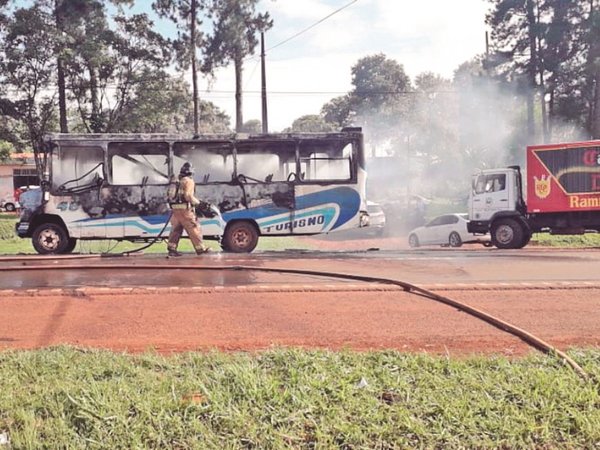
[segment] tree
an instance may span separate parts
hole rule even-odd
[[[161,79],[155,75],[153,81],[137,85],[131,100],[121,112],[121,118],[113,131],[118,132],[146,132],[153,133],[162,132],[186,134],[191,134],[194,130],[193,115],[189,115],[193,108],[189,87],[181,78],[175,79],[163,73]],[[205,133],[229,133],[229,117],[211,102],[202,102],[201,131]]]
[[[0,161],[7,161],[11,156],[14,150],[14,148],[12,144],[6,141],[2,140],[0,140]]]
[[[122,113],[144,85],[151,86],[165,77],[162,68],[170,58],[165,39],[158,33],[152,30],[152,23],[146,14],[139,14],[128,17],[121,15],[113,16],[114,30],[108,28],[104,10],[97,10],[95,15],[89,17],[85,25],[79,31],[73,46],[73,56],[68,67],[73,96],[76,102],[84,129],[89,132],[111,132],[121,125]]]
[[[206,0],[155,0],[152,4],[153,9],[162,17],[166,17],[176,24],[178,29],[178,38],[171,43],[176,51],[176,62],[181,69],[186,70],[191,66],[193,90],[194,118],[194,130],[197,135],[199,131],[199,105],[197,59],[196,50],[202,46],[203,34],[197,30],[202,24],[199,13],[206,8]]]
[[[5,89],[10,89],[10,95],[0,99],[0,114],[7,121],[15,121],[24,125],[26,131],[24,135],[18,132],[11,138],[15,140],[27,140],[32,148],[36,149],[40,147],[42,136],[53,126],[55,99],[56,93],[51,85],[55,68],[52,49],[52,18],[38,4],[25,8],[17,8],[10,17],[3,20],[4,24],[0,29],[2,45],[0,57],[0,86]],[[36,32],[32,33],[33,28]]]
[[[260,120],[256,119],[245,121],[242,128],[242,132],[245,133],[256,134],[260,134],[262,131],[262,124]]]
[[[351,69],[353,88],[347,95],[335,98],[323,106],[321,111],[325,120],[338,126],[355,125],[363,127],[371,142],[376,146],[402,133],[402,121],[408,113],[412,101],[413,89],[410,79],[406,74],[402,65],[394,60],[388,59],[383,53],[360,58]]]
[[[536,81],[539,67],[538,52],[538,34],[539,30],[537,18],[535,0],[490,0],[493,5],[493,9],[488,14],[486,21],[492,28],[492,36],[499,50],[508,55],[506,70],[520,75],[526,80],[524,84],[527,104],[527,131],[530,138],[535,137],[534,98],[535,92],[538,85]]]
[[[590,118],[588,124],[593,139],[600,139],[600,41],[600,6],[593,0],[589,0],[589,11],[588,28],[586,40],[589,46],[588,57],[586,63],[586,72],[588,80],[588,85],[591,93],[590,98],[589,116]]]
[[[549,140],[556,131],[557,124],[561,121],[579,126],[587,130],[586,134],[594,135],[593,124],[596,78],[595,62],[600,39],[600,26],[596,25],[597,0],[490,0],[494,6],[486,19],[493,29],[493,36],[496,40],[497,52],[508,56],[500,66],[506,78],[526,77],[527,81],[524,85],[527,104],[529,137],[534,137],[534,117],[536,110],[540,112],[541,128],[545,140]],[[533,108],[535,94],[540,101],[540,109]],[[572,136],[561,136],[560,139],[568,139]]]
[[[322,107],[321,114],[326,122],[334,124],[339,128],[350,125],[354,118],[355,110],[353,112],[352,97],[349,93],[335,98],[331,100]]]
[[[284,130],[285,133],[304,132],[328,132],[335,131],[335,127],[330,123],[326,122],[322,116],[318,115],[305,115],[294,120],[291,127]]]
[[[204,73],[212,73],[216,67],[228,65],[233,60],[235,73],[236,128],[238,132],[243,131],[242,84],[243,60],[246,56],[253,54],[258,43],[256,32],[264,32],[271,28],[273,23],[268,13],[256,13],[256,6],[259,0],[213,0],[210,9],[210,16],[213,20],[213,31],[205,40],[206,55],[202,69]]]

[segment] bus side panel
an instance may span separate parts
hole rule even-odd
[[[89,209],[85,206],[89,204],[86,202],[87,194],[79,194],[81,195],[61,196],[56,196],[50,195],[48,201],[44,207],[44,213],[59,216],[65,224],[70,238],[95,238],[104,239],[106,236],[106,230],[104,217],[97,213],[98,208]]]
[[[251,219],[257,223],[262,235],[314,234],[349,228],[355,228],[359,226],[361,196],[353,186],[337,185],[333,186],[307,185],[302,186],[296,185],[295,190],[295,209],[291,211],[286,209],[272,201],[246,209],[228,212],[223,215],[226,221],[237,219]]]
[[[297,185],[296,190],[296,209],[292,222],[292,229],[294,234],[319,233],[325,233],[347,229],[358,228],[360,224],[360,218],[361,196],[355,185],[331,185],[327,186],[313,185]]]
[[[225,221],[236,220],[250,220],[256,222],[262,235],[281,235],[290,234],[289,227],[295,205],[293,184],[285,182],[273,182],[271,183],[250,183],[226,185],[199,185],[196,189],[197,196],[202,199],[218,206],[222,213]],[[269,221],[280,225],[279,227],[269,225]]]

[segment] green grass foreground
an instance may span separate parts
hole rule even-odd
[[[521,359],[477,357],[465,359],[404,354],[390,351],[363,353],[277,349],[256,354],[190,353],[166,357],[151,354],[133,355],[58,347],[39,351],[0,351],[0,434],[6,433],[13,448],[182,449],[192,448],[227,449],[246,448],[268,449],[301,448],[387,449],[398,448],[596,448],[600,443],[600,398],[598,381],[583,381],[576,374],[551,357],[536,355]],[[570,352],[595,380],[600,377],[600,350]]]

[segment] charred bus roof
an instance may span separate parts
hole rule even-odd
[[[263,141],[283,141],[296,140],[300,141],[311,140],[339,140],[348,139],[348,137],[357,137],[361,135],[362,129],[358,127],[347,127],[338,132],[282,133],[256,134],[237,133],[225,134],[206,134],[194,136],[176,134],[160,133],[105,133],[92,134],[86,133],[82,134],[68,133],[49,133],[44,136],[44,142],[97,142],[102,141],[107,142],[114,141],[125,142],[130,141],[145,142],[159,141],[168,142],[240,142]]]

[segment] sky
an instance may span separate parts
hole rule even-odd
[[[266,58],[266,74],[269,132],[276,132],[290,126],[295,119],[305,114],[317,114],[326,102],[351,90],[351,67],[362,57],[381,53],[403,65],[406,72],[412,79],[421,72],[429,71],[451,78],[455,69],[462,63],[485,51],[485,15],[490,3],[484,0],[260,0],[258,10],[269,12],[274,21],[274,27],[265,34]],[[233,65],[217,71],[213,81],[203,80],[201,98],[213,102],[229,115],[234,126],[235,113]],[[243,120],[261,119],[260,88],[261,84],[260,61],[258,57],[245,61],[243,83],[244,95]],[[173,34],[174,25],[165,21],[156,20],[158,29],[165,35]],[[350,5],[302,34],[280,45],[283,41],[308,28],[345,5]],[[138,2],[136,8],[148,13],[150,1]]]

